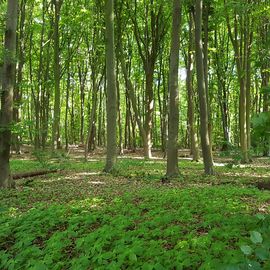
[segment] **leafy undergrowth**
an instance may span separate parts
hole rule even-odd
[[[217,175],[212,177],[203,176],[203,165],[181,160],[182,176],[168,184],[161,184],[160,180],[165,170],[165,163],[161,160],[149,161],[130,159],[120,159],[113,175],[107,175],[100,172],[104,164],[99,160],[92,160],[86,163],[72,160],[61,161],[62,172],[40,177],[18,181],[16,190],[0,191],[0,269],[7,270],[15,269],[50,270],[72,269],[76,270],[99,269],[220,269],[228,270],[253,269],[270,269],[269,249],[270,245],[270,225],[269,218],[270,192],[257,190],[251,183],[268,176],[264,167],[235,168],[217,167]],[[12,161],[12,166],[23,167],[24,161]],[[33,170],[38,165],[33,161]]]

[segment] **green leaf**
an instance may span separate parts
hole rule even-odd
[[[260,233],[256,231],[253,231],[249,234],[251,234],[250,237],[251,241],[255,244],[262,243],[263,241],[263,239],[261,233]]]
[[[48,269],[43,263],[39,262],[38,262],[36,263],[35,263],[34,267],[31,269],[36,270],[47,270]]]
[[[261,93],[264,94],[269,94],[270,92],[270,86],[265,86],[261,88]]]
[[[137,258],[136,254],[132,253],[130,254],[129,255],[129,260],[132,262],[137,262]]]
[[[230,265],[226,266],[225,270],[240,270],[239,266],[237,265]]]
[[[253,251],[251,247],[247,245],[243,245],[240,247],[242,252],[246,255],[247,255],[247,256],[252,254]]]
[[[158,264],[155,264],[154,269],[157,270],[165,270],[165,269],[160,263],[156,263]]]
[[[143,263],[142,270],[152,270],[154,267],[152,264],[146,263],[144,265]]]
[[[261,248],[257,248],[255,251],[256,256],[260,259],[262,260],[266,260],[269,259],[269,250],[265,248],[259,247]]]
[[[260,220],[265,220],[265,216],[264,215],[259,213],[259,214],[256,215],[256,217]]]
[[[248,261],[247,264],[247,268],[243,268],[245,269],[258,270],[262,270],[261,266],[259,265],[261,264],[255,261]]]

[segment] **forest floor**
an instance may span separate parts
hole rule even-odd
[[[242,269],[270,269],[270,224],[270,190],[258,190],[257,183],[270,181],[270,159],[257,158],[249,165],[232,165],[227,158],[216,157],[215,176],[204,176],[202,163],[191,162],[185,152],[179,163],[182,176],[165,184],[161,181],[167,165],[161,153],[156,152],[153,160],[145,160],[137,154],[129,154],[119,158],[115,171],[111,174],[103,174],[104,161],[103,152],[90,156],[88,162],[84,162],[83,153],[79,151],[71,151],[68,155],[60,153],[51,158],[41,153],[14,156],[11,162],[12,173],[19,173],[47,169],[62,169],[56,173],[16,181],[16,190],[0,190],[0,269],[54,270],[67,269],[79,270],[96,269],[219,269],[233,270]]]

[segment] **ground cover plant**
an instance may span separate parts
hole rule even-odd
[[[93,270],[97,269],[190,270],[270,270],[270,19],[270,0],[257,1],[247,0],[142,0],[0,0],[0,270]]]
[[[223,166],[217,167],[217,174],[213,176],[203,176],[203,164],[194,163],[189,160],[181,160],[182,174],[180,178],[163,183],[161,181],[166,165],[161,158],[149,161],[127,157],[120,159],[113,174],[106,174],[101,171],[105,161],[99,157],[86,162],[72,157],[59,163],[63,170],[57,173],[28,179],[18,180],[16,190],[0,190],[1,205],[0,228],[0,269],[8,269],[121,269],[270,269],[270,240],[269,229],[270,191],[260,190],[256,187],[257,180],[269,177],[267,170],[268,162],[257,161],[244,168]],[[24,171],[23,164],[29,169],[35,170],[40,169],[38,159],[28,161],[12,160],[11,166],[19,171]],[[55,158],[49,161],[48,165],[57,163]]]

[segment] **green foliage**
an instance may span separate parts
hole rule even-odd
[[[261,89],[261,93],[264,94],[270,94],[270,85],[268,86],[266,86]],[[268,73],[270,71],[268,70],[267,70]],[[266,70],[264,71],[266,72]]]
[[[269,201],[270,195],[253,188],[228,185],[208,185],[209,181],[213,184],[221,177],[207,179],[200,176],[203,172],[202,164],[180,162],[184,178],[169,185],[161,185],[159,180],[166,166],[163,161],[155,161],[120,159],[115,175],[99,173],[104,165],[102,161],[92,160],[87,163],[66,159],[61,166],[66,169],[66,173],[47,176],[46,179],[35,178],[31,187],[24,187],[24,181],[18,183],[18,190],[0,190],[1,209],[0,220],[0,269],[83,269],[227,269],[268,269],[267,256],[264,248],[269,240],[269,220],[267,215],[258,214],[256,219],[252,214]],[[12,167],[20,170],[24,163],[29,171],[41,166],[38,161],[12,161]],[[222,171],[241,174],[241,168],[222,168]],[[246,167],[245,172],[255,172]],[[249,264],[254,268],[244,268]],[[149,177],[152,170],[154,177]]]
[[[11,166],[11,171],[15,173],[22,173],[32,171],[39,170],[43,168],[42,163],[41,163],[36,160],[11,160],[10,164]]]
[[[257,223],[255,227],[257,231],[250,231],[250,237],[249,242],[242,245],[241,250],[246,257],[243,265],[247,266],[252,265],[249,269],[269,269],[270,265],[270,216],[268,215],[257,214],[256,219]]]
[[[231,145],[229,149],[220,153],[220,156],[223,157],[229,157],[233,160],[226,165],[228,168],[232,168],[234,166],[238,166],[241,162],[243,159],[243,154],[240,148],[236,147]],[[251,152],[250,155],[251,157]]]
[[[253,131],[252,136],[253,146],[262,148],[262,151],[266,151],[269,150],[270,146],[270,112],[263,112],[253,117],[252,122]]]
[[[46,152],[38,150],[34,150],[36,151],[33,151],[32,155],[33,153],[33,155],[41,165],[44,169],[48,169],[49,165],[49,160],[46,154]]]

